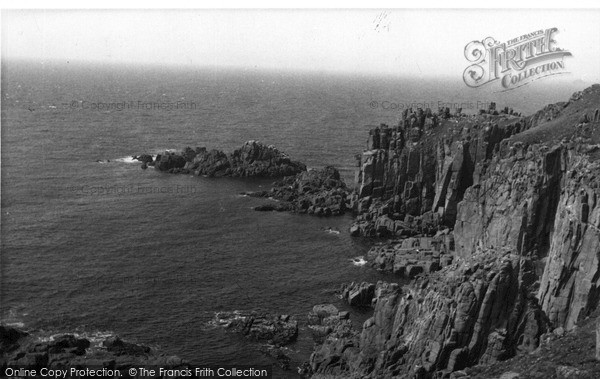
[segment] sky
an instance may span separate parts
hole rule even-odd
[[[200,67],[230,67],[252,69],[303,70],[325,72],[358,73],[421,77],[460,76],[469,64],[464,55],[465,46],[472,41],[492,37],[502,42],[541,29],[556,27],[559,31],[555,38],[558,46],[573,53],[566,63],[572,79],[600,83],[600,9],[588,10],[432,10],[386,10],[205,10],[3,10],[1,22],[2,59],[27,59],[43,62],[58,61],[172,65]]]

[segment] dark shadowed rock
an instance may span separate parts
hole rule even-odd
[[[369,307],[372,305],[372,301],[375,295],[375,284],[371,283],[361,282],[363,283],[355,283],[353,282],[348,285],[344,285],[342,288],[342,299],[346,301],[350,306]]]
[[[181,155],[168,152],[164,152],[166,153],[157,155],[155,163],[155,169],[162,171],[166,171],[178,169],[182,169],[186,165],[186,161]]]
[[[103,367],[111,369],[121,369],[125,370],[131,367],[154,365],[166,368],[190,368],[189,364],[177,357],[160,355],[153,352],[148,347],[127,342],[117,337],[110,337],[101,342],[101,347],[92,346],[88,339],[69,334],[65,334],[42,339],[35,334],[29,334],[14,328],[0,326],[0,368],[4,373],[4,367],[15,366],[38,370],[44,367],[67,369],[71,367]]]
[[[266,145],[256,141],[247,141],[241,148],[236,150],[230,155],[218,150],[208,150],[204,147],[195,149],[187,148],[181,153],[173,153],[167,152],[156,157],[155,168],[161,171],[167,171],[173,173],[193,173],[198,176],[200,175],[212,177],[279,177],[293,175],[306,170],[306,166],[300,162],[292,161],[289,156],[271,145]]]
[[[274,184],[270,191],[265,191],[250,193],[246,195],[256,197],[265,197],[280,200],[279,205],[269,204],[254,208],[257,210],[289,210],[294,212],[303,213],[324,217],[341,215],[346,212],[350,200],[349,191],[340,176],[338,170],[333,167],[328,166],[322,169],[314,169],[292,176],[286,177],[281,181]]]

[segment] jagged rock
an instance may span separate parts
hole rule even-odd
[[[286,203],[282,204],[266,204],[254,207],[255,212],[256,211],[264,211],[262,212],[271,211],[275,211],[279,212],[286,211],[290,211],[293,209],[291,205]]]
[[[14,328],[0,326],[0,369],[4,372],[4,367],[25,367],[30,369],[53,368],[66,369],[70,367],[104,367],[112,369],[126,369],[133,366],[154,365],[166,368],[190,368],[189,364],[177,357],[160,355],[153,353],[149,347],[126,342],[117,337],[110,337],[101,342],[102,348],[92,347],[89,340],[70,334],[59,335],[41,340],[39,336],[34,333],[29,334]]]
[[[133,159],[141,162],[144,164],[149,164],[154,162],[154,159],[152,155],[148,154],[142,154],[138,156],[132,156]]]
[[[391,272],[403,277],[413,278],[422,273],[430,273],[438,270],[452,262],[452,256],[449,254],[452,240],[448,235],[442,235],[435,237],[431,237],[407,238],[401,241],[392,241],[386,244],[373,246],[367,254],[372,266],[382,271]]]
[[[327,340],[332,333],[337,336],[357,335],[357,332],[352,329],[352,323],[349,318],[349,313],[345,311],[339,312],[337,308],[332,304],[320,304],[314,306],[312,311],[308,315],[308,328],[311,330],[312,336],[315,342],[320,344]]]
[[[162,171],[166,171],[178,169],[182,169],[186,164],[185,159],[180,155],[172,153],[166,152],[163,154],[158,154],[155,161],[155,169]]]
[[[17,329],[0,325],[0,355],[7,353],[19,347],[17,342],[22,338],[25,337],[29,334]]]
[[[347,286],[343,286],[342,291],[342,299],[346,301],[349,305],[354,306],[363,306],[361,307],[371,306],[373,299],[375,295],[375,284],[363,282],[361,283],[356,283],[352,282]]]
[[[349,199],[349,191],[340,176],[338,170],[330,166],[320,169],[314,169],[284,178],[281,182],[274,183],[274,187],[267,191],[246,193],[246,195],[254,197],[266,197],[278,200],[282,202],[276,205],[269,204],[255,207],[255,210],[287,210],[300,213],[306,213],[318,216],[337,216],[345,213]]]
[[[496,263],[489,254],[481,253],[480,261],[449,266],[429,276],[427,286],[422,286],[423,280],[415,282],[402,297],[397,290],[380,294],[375,304],[374,316],[365,322],[358,346],[361,348],[344,363],[335,361],[342,366],[353,367],[353,372],[367,374],[373,370],[381,375],[392,375],[396,372],[404,372],[422,368],[427,373],[444,369],[456,371],[482,359],[491,361],[504,358],[510,354],[510,347],[519,343],[528,348],[531,340],[537,339],[545,330],[539,307],[528,299],[523,291],[527,283],[520,280],[530,268],[528,260],[514,256]],[[319,372],[328,373],[323,361],[315,368]],[[505,331],[496,330],[500,325],[509,325]],[[486,269],[484,263],[488,260],[494,263]],[[537,328],[525,326],[534,323]],[[345,343],[338,341],[336,346]],[[425,355],[429,358],[421,360]]]
[[[236,177],[280,177],[294,175],[306,170],[306,166],[300,162],[292,161],[287,155],[271,145],[267,146],[257,141],[249,141],[229,155],[219,150],[209,150],[199,147],[195,149],[187,148],[182,153],[175,153],[167,152],[157,155],[154,165],[157,170],[178,173],[201,175],[212,177],[221,177],[225,176]],[[147,162],[147,156],[143,155],[137,158],[143,157],[143,162],[149,165],[153,161]]]
[[[144,356],[150,354],[151,350],[149,347],[142,346],[126,342],[115,336],[116,337],[110,337],[103,341],[103,345],[107,350],[117,356],[125,355],[128,356]]]
[[[196,154],[191,162],[186,163],[185,168],[193,172],[197,176],[203,175],[211,177],[218,177],[229,176],[231,168],[231,163],[227,155],[223,152],[215,149],[208,151],[204,148],[196,148]]]
[[[332,304],[320,304],[314,306],[312,311],[308,315],[309,324],[321,324],[322,320],[328,317],[336,315],[339,313],[338,309]]]
[[[298,322],[285,317],[250,312],[246,313],[236,311],[234,312],[220,312],[215,315],[215,323],[228,329],[239,333],[254,341],[264,341],[277,346],[282,346],[295,341],[298,335]]]

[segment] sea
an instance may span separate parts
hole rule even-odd
[[[362,260],[373,241],[349,237],[352,215],[324,218],[287,213],[257,213],[251,208],[272,200],[241,196],[242,192],[270,189],[273,180],[195,177],[144,170],[131,156],[143,153],[154,154],[191,147],[204,147],[231,152],[250,139],[273,145],[313,169],[331,165],[338,168],[349,186],[354,186],[356,156],[366,148],[369,129],[382,123],[396,125],[404,108],[427,105],[436,110],[439,103],[462,105],[464,112],[477,112],[474,102],[488,103],[494,101],[528,114],[547,104],[567,99],[573,90],[567,86],[549,92],[546,87],[535,87],[512,94],[475,91],[465,86],[459,72],[455,78],[430,78],[318,72],[298,72],[251,69],[172,67],[2,60],[1,126],[1,253],[0,322],[44,335],[75,333],[97,341],[112,334],[181,357],[196,365],[275,363],[260,351],[261,345],[212,325],[216,312],[251,311],[290,315],[300,321],[299,341],[285,348],[293,363],[291,372],[276,368],[275,377],[297,377],[294,367],[307,360],[314,345],[305,321],[314,304],[332,303],[342,310],[348,310],[357,329],[370,315],[370,309],[351,309],[338,298],[340,285],[354,281],[398,280],[377,272]]]

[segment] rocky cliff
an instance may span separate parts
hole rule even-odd
[[[357,219],[351,230],[356,235],[392,238],[387,242],[374,247],[369,253],[369,261],[374,267],[413,279],[410,284],[400,289],[374,294],[374,315],[353,335],[333,330],[315,350],[309,362],[314,377],[329,375],[341,377],[459,377],[452,373],[466,367],[504,360],[519,353],[536,350],[545,333],[560,327],[568,331],[597,307],[599,293],[600,215],[597,204],[600,179],[600,84],[573,95],[569,101],[551,105],[528,117],[497,111],[493,107],[479,115],[467,116],[442,110],[434,116],[429,110],[405,113],[397,128],[381,127],[371,131],[367,148],[360,159],[354,203]]]

